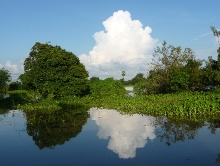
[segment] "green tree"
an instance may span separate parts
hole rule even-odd
[[[184,72],[186,72],[187,73],[189,77],[188,78],[188,89],[192,90],[193,91],[199,88],[199,90],[202,86],[203,88],[202,73],[202,65],[204,61],[202,60],[190,59],[186,62],[188,63],[184,66]]]
[[[3,68],[1,69],[0,70],[0,92],[5,92],[6,91],[6,87],[7,85],[11,80],[11,75],[8,70],[7,70]]]
[[[205,66],[202,70],[202,80],[203,86],[207,86],[211,85],[212,86],[216,86],[220,84],[220,72],[218,66],[218,61],[212,59],[211,55],[209,58],[208,56],[208,60],[205,61]]]
[[[200,68],[201,64],[202,64],[200,60],[195,60],[195,56],[193,51],[189,48],[185,48],[184,51],[180,46],[176,47],[167,44],[165,40],[160,48],[159,45],[154,51],[153,55],[153,59],[150,65],[152,68],[149,73],[148,77],[144,80],[135,85],[134,90],[137,95],[140,94],[142,95],[156,93],[167,93],[174,92],[191,89],[192,87],[196,87],[199,81],[200,77]],[[195,80],[192,78],[195,77]]]
[[[184,90],[188,90],[189,84],[189,77],[188,73],[185,72],[181,69],[183,68],[177,67],[172,67],[169,72],[170,87],[172,92],[176,92]]]
[[[22,89],[22,85],[21,82],[15,81],[17,82],[11,82],[9,85],[8,91],[9,89],[9,91],[16,90],[21,90]]]
[[[90,88],[91,93],[93,96],[100,97],[104,97],[112,95],[125,95],[126,93],[126,91],[123,85],[120,81],[116,80],[115,80],[112,78],[107,78],[104,80],[97,80],[91,83]]]
[[[143,73],[139,73],[137,74],[136,75],[134,78],[133,77],[131,81],[133,85],[134,84],[135,84],[141,81],[142,79],[143,81],[144,75]]]
[[[83,95],[86,91],[88,87],[89,83],[88,77],[88,73],[86,70],[84,65],[80,62],[79,58],[72,53],[67,51],[63,49],[59,46],[54,46],[47,44],[49,43],[43,44],[37,42],[32,48],[28,58],[25,59],[24,66],[24,75],[21,76],[22,83],[27,87],[32,90],[37,90],[43,97],[47,97],[48,94],[51,94],[55,96],[75,95],[78,96]]]
[[[155,84],[154,88],[158,86],[158,90],[154,89],[155,92],[164,93],[168,93],[173,91],[186,90],[188,86],[189,82],[189,76],[184,70],[184,66],[191,60],[195,59],[195,57],[194,53],[190,48],[186,48],[183,50],[180,46],[176,47],[175,47],[171,45],[167,46],[166,40],[162,43],[162,47],[158,47],[154,50],[152,63],[150,64],[153,68],[153,69],[149,74],[148,78],[146,79],[152,79]]]
[[[95,81],[100,80],[99,77],[91,77],[90,79],[90,83]]]

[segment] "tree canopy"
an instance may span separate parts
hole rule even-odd
[[[20,77],[19,77],[27,89],[36,90],[45,98],[49,93],[55,96],[74,95],[78,96],[83,95],[86,91],[88,87],[89,82],[88,77],[88,73],[85,68],[85,67],[80,61],[78,57],[71,52],[66,51],[59,46],[54,46],[47,44],[49,43],[43,44],[37,42],[32,48],[28,58],[25,59],[24,66],[24,74]]]
[[[142,94],[163,93],[167,93],[180,91],[185,90],[193,90],[200,85],[201,81],[201,72],[202,60],[196,60],[195,57],[194,52],[189,48],[182,49],[180,46],[176,47],[172,45],[167,45],[165,40],[160,48],[159,45],[155,50],[153,54],[153,59],[151,64],[152,68],[146,80],[143,80],[136,85],[135,89],[137,94]]]
[[[5,88],[8,82],[9,83],[11,80],[11,75],[8,70],[7,70],[3,68],[1,69],[0,70],[0,92],[2,92],[6,90]]]

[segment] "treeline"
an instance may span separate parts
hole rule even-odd
[[[129,80],[124,80],[124,78],[123,78],[119,80],[117,81],[119,81],[124,85],[131,85],[132,86],[141,81],[144,79],[144,74],[142,73],[137,73],[136,76]],[[103,80],[96,76],[93,77],[91,77],[90,80],[91,83],[98,80],[101,81]],[[127,73],[123,72],[124,76],[125,76],[125,74]]]
[[[130,80],[124,81],[124,77],[120,80],[114,80],[113,78],[109,78],[102,80],[98,77],[92,77],[88,80],[88,73],[75,55],[71,53],[69,57],[66,56],[66,51],[57,46],[54,47],[47,44],[36,43],[34,47],[34,54],[32,50],[29,57],[25,61],[25,73],[19,76],[20,81],[13,82],[9,83],[11,78],[10,74],[7,70],[3,69],[0,70],[1,78],[1,91],[23,90],[27,90],[36,91],[44,97],[45,99],[49,94],[57,97],[67,95],[83,96],[92,93],[96,90],[95,94],[100,93],[104,93],[117,92],[113,90],[122,85],[133,85],[136,94],[139,95],[180,92],[183,91],[202,91],[216,89],[220,84],[220,46],[217,51],[219,59],[215,60],[211,57],[208,57],[208,60],[204,60],[196,59],[194,52],[188,48],[183,49],[180,47],[175,47],[171,45],[167,45],[166,41],[164,41],[161,47],[157,47],[154,52],[154,60],[149,64],[152,68],[145,78],[143,73],[137,73],[135,77]],[[64,51],[64,55],[60,54],[58,59],[57,55],[57,51],[60,52]],[[51,53],[53,49],[55,50],[51,56]]]
[[[71,52],[66,51],[59,46],[53,46],[47,43],[43,44],[38,42],[32,47],[28,57],[24,60],[24,73],[19,76],[20,82],[13,82],[9,84],[11,77],[9,72],[3,68],[0,71],[0,91],[15,90],[20,89],[37,92],[41,98],[46,98],[49,96],[57,97],[70,96],[74,96],[81,97],[93,93],[95,88],[97,90],[96,94],[102,89],[105,91],[102,93],[115,92],[110,89],[121,89],[121,83],[124,85],[134,85],[134,90],[137,95],[174,93],[184,91],[203,91],[218,87],[220,84],[220,46],[217,51],[218,59],[214,60],[212,57],[208,57],[208,60],[204,60],[196,59],[194,52],[189,48],[182,49],[180,46],[176,47],[172,45],[167,45],[165,40],[160,48],[158,45],[153,54],[153,60],[149,65],[152,70],[150,70],[146,78],[145,78],[143,73],[138,73],[135,77],[128,81],[124,81],[125,71],[122,71],[122,80],[115,80],[112,78],[108,78],[105,80],[101,80],[97,77],[88,78],[89,74],[86,70],[84,65],[80,61],[78,57]],[[214,36],[220,37],[220,31],[218,31],[213,27],[210,28],[212,29]]]

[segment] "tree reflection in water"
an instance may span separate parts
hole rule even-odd
[[[212,134],[215,134],[217,128],[220,128],[220,120],[208,118],[198,119],[191,120],[186,118],[184,119],[162,117],[157,117],[155,122],[155,126],[156,125],[160,127],[156,129],[155,133],[158,138],[160,138],[160,141],[163,142],[164,140],[169,147],[172,144],[170,143],[175,143],[178,141],[184,141],[187,139],[194,139],[194,138],[197,134],[200,128],[205,127],[203,126],[208,126],[208,129],[210,129]]]
[[[87,111],[88,109],[83,108],[85,109],[77,110],[63,110],[55,111],[52,113],[42,113],[41,111],[31,112],[26,112],[27,126],[27,131],[28,135],[32,137],[35,143],[39,148],[39,149],[48,148],[53,148],[57,145],[61,145],[68,141],[72,138],[77,136],[81,131],[82,130],[82,126],[85,125],[89,116]]]
[[[187,139],[194,139],[195,136],[198,132],[199,128],[202,128],[204,125],[204,121],[195,122],[186,120],[182,121],[177,119],[169,119],[165,117],[160,117],[156,119],[156,124],[159,125],[159,129],[158,127],[155,132],[158,138],[160,138],[161,143],[163,141],[167,142],[166,143],[166,145],[170,146],[172,142],[173,143],[174,143],[178,141],[184,141]]]
[[[220,155],[219,153],[216,159],[216,163],[220,163]]]

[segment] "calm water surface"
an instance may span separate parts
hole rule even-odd
[[[99,109],[92,108],[88,111],[78,111],[74,113],[64,111],[62,114],[49,115],[27,114],[25,115],[22,111],[14,110],[0,114],[0,157],[1,155],[0,165],[4,166],[13,165],[75,165],[79,166],[94,165],[94,166],[101,165],[156,165],[200,165],[211,166],[220,164],[220,121],[202,122],[181,121],[159,117],[143,116],[138,114],[132,115],[122,115],[115,110]]]

